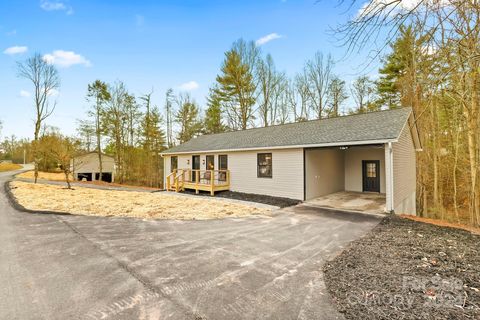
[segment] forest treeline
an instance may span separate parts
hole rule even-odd
[[[88,114],[78,122],[77,137],[67,139],[71,147],[65,149],[77,152],[102,151],[115,157],[117,164],[117,176],[120,182],[156,186],[161,186],[163,162],[158,153],[167,148],[186,141],[198,135],[332,117],[344,114],[362,113],[407,106],[414,109],[423,149],[417,156],[417,201],[419,213],[426,217],[469,223],[475,225],[480,225],[480,185],[478,181],[480,157],[480,128],[479,107],[480,85],[480,6],[475,2],[451,2],[447,6],[441,1],[426,0],[399,15],[386,14],[397,1],[364,7],[357,17],[338,31],[345,36],[345,45],[358,45],[358,41],[368,42],[368,37],[354,37],[356,31],[370,32],[386,21],[401,21],[389,41],[390,49],[382,57],[377,79],[373,79],[366,75],[359,75],[349,86],[335,71],[335,62],[330,55],[318,52],[291,78],[276,67],[272,56],[263,52],[254,42],[239,40],[226,52],[215,82],[211,85],[205,106],[201,107],[188,93],[168,90],[161,101],[152,102],[152,93],[136,96],[130,93],[124,82],[106,83],[96,79],[86,89],[86,98],[90,107]],[[65,140],[56,130],[43,126],[38,135],[38,143],[32,147],[32,158],[45,160],[46,155],[39,157],[42,141],[53,135]],[[27,144],[12,137],[3,141],[2,148],[11,157],[17,159]],[[372,12],[381,17],[385,21],[371,20]]]

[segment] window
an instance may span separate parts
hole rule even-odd
[[[219,155],[218,158],[218,164],[219,170],[227,170],[228,168],[228,159],[227,155]]]
[[[171,159],[171,172],[173,172],[173,171],[178,169],[178,157],[176,156],[172,156]]]
[[[221,170],[228,170],[228,159],[227,155],[219,155],[218,158],[218,169]],[[219,172],[218,179],[220,181],[226,181],[226,177],[227,173],[225,172]]]
[[[376,163],[372,162],[370,162],[366,164],[367,166],[366,171],[368,179],[369,178],[376,178]]]
[[[259,153],[261,154],[257,154],[257,176],[260,178],[271,178],[272,176],[272,154],[270,153]]]

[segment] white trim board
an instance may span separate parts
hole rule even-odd
[[[360,141],[353,141],[341,142],[327,143],[317,144],[297,145],[281,146],[261,147],[243,148],[229,149],[207,150],[193,151],[171,152],[163,152],[159,154],[162,156],[176,155],[185,154],[195,154],[218,153],[238,152],[245,151],[267,150],[290,149],[312,148],[329,147],[354,146],[357,145],[384,144],[391,142],[398,142],[397,138],[393,139],[372,140]]]

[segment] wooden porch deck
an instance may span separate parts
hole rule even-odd
[[[225,191],[230,189],[230,174],[229,170],[202,170],[182,169],[178,169],[169,174],[166,179],[166,190],[178,192],[185,191],[186,189],[193,190],[198,194],[201,191],[208,191],[213,196],[218,191]]]

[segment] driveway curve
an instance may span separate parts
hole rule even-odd
[[[322,266],[352,240],[359,238],[380,222],[379,218],[357,214],[331,211],[302,205],[282,210],[272,217],[256,217],[203,221],[138,220],[130,218],[113,218],[47,214],[33,214],[17,211],[11,205],[2,187],[0,193],[0,299],[0,319],[343,319],[331,302],[323,280]],[[0,185],[11,179],[12,173],[0,173]]]

